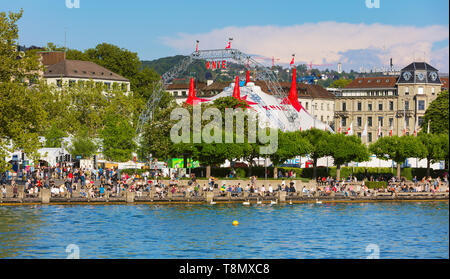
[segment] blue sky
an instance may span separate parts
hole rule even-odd
[[[80,0],[80,8],[66,8],[66,0],[0,0],[2,11],[17,11],[23,7],[24,15],[19,24],[21,45],[44,45],[48,42],[64,45],[64,32],[67,31],[67,47],[83,50],[105,41],[136,52],[142,60],[149,60],[166,56],[189,53],[195,45],[195,39],[200,39],[202,47],[223,47],[230,35],[235,38],[235,46],[245,51],[267,57],[276,56],[286,63],[289,58],[288,53],[295,53],[300,62],[327,63],[343,62],[344,69],[377,66],[383,65],[391,55],[402,66],[412,59],[432,61],[443,72],[448,72],[448,53],[449,3],[445,0],[380,0],[380,8],[366,8],[366,0],[320,1],[233,1],[204,1],[154,1]],[[376,40],[366,34],[375,34]]]

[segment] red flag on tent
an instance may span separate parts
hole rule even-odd
[[[189,91],[188,97],[185,103],[187,104],[194,105],[198,104],[198,103],[207,101],[209,100],[203,99],[196,97],[195,93],[194,78],[191,78],[190,82]]]
[[[293,72],[293,74],[290,91],[288,98],[285,98],[282,103],[283,104],[291,104],[297,111],[298,112],[303,108],[301,104],[298,101],[298,97],[296,79],[296,70],[294,67]]]

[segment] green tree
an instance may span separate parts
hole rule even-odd
[[[392,160],[397,163],[397,177],[400,178],[401,172],[401,164],[408,158],[425,158],[427,153],[426,148],[423,144],[417,137],[411,136],[393,136],[391,137],[383,137],[379,139],[375,142],[371,144],[369,148],[370,152],[374,154],[378,158],[384,160]]]
[[[449,133],[449,91],[447,90],[441,92],[433,102],[429,106],[426,111],[422,125],[422,130],[427,131],[428,129],[428,124],[430,121],[430,132],[436,134]]]
[[[419,133],[418,138],[425,147],[426,148],[426,152],[424,157],[418,157],[427,159],[427,177],[430,176],[430,165],[441,160],[445,160],[448,155],[448,135],[442,134],[431,134],[433,133],[428,134],[423,131]]]
[[[327,146],[327,140],[329,133],[322,130],[316,129],[312,129],[302,132],[302,137],[303,137],[308,140],[311,145],[311,149],[310,156],[312,158],[314,166],[313,173],[314,180],[317,176],[317,163],[318,159],[323,157],[328,156],[329,152]]]
[[[38,56],[32,53],[28,54],[18,52],[17,50],[19,34],[17,23],[23,14],[23,10],[17,13],[9,12],[8,16],[5,12],[0,12],[0,82],[10,82],[13,80],[19,82],[23,82],[34,77],[38,71],[43,69],[40,66]]]
[[[276,152],[272,154],[268,155],[273,164],[274,168],[274,178],[277,178],[278,166],[286,161],[286,160],[291,159],[297,156],[302,156],[307,154],[311,152],[313,148],[309,141],[302,137],[301,132],[297,131],[293,132],[284,132],[278,129],[278,147]]]
[[[141,65],[140,59],[136,53],[130,51],[111,44],[103,43],[98,45],[94,48],[88,49],[84,52],[90,61],[94,62],[122,76],[131,80],[136,77],[139,72]]]
[[[125,162],[131,159],[133,153],[136,149],[136,143],[134,142],[135,132],[134,128],[130,124],[127,118],[122,115],[115,113],[110,113],[106,116],[104,128],[100,133],[100,137],[102,141],[103,151],[105,158],[112,161],[121,162]]]
[[[45,143],[45,147],[50,148],[60,148],[63,140],[63,138],[67,136],[67,133],[63,130],[59,128],[54,124],[50,126],[50,128],[46,131],[45,136],[46,141]]]
[[[340,80],[335,80],[335,81],[331,83],[330,87],[335,88],[343,88],[345,87],[353,81],[350,79],[338,79]]]
[[[85,127],[84,126],[72,140],[72,146],[68,148],[68,150],[72,156],[73,157],[80,156],[85,159],[87,159],[94,155],[97,152],[98,148],[97,144],[93,141],[89,135],[88,128]]]
[[[334,159],[334,163],[336,166],[336,174],[338,181],[340,178],[340,174],[341,166],[348,163],[353,162],[363,162],[369,160],[369,154],[366,145],[362,144],[360,138],[356,136],[347,136],[343,134],[330,134],[327,138],[327,142],[319,142],[320,145],[324,145],[321,148],[325,149],[330,156]]]

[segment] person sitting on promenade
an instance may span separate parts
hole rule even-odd
[[[290,187],[287,185],[285,185],[284,190],[285,192],[289,193],[290,191]]]
[[[88,194],[90,198],[95,198],[95,193],[93,188],[91,186],[88,190]]]
[[[307,186],[303,186],[302,192],[304,196],[305,195],[309,197],[310,197],[310,195],[309,190],[305,187]]]
[[[269,184],[268,191],[268,196],[273,196],[274,190],[273,192],[273,188],[271,184]]]
[[[289,192],[292,194],[294,194],[296,191],[295,184],[296,183],[292,182],[291,181],[290,186]]]
[[[2,189],[1,190],[3,199],[4,198],[6,198],[6,194],[7,190],[6,192],[6,186],[4,185],[2,185]]]
[[[266,192],[265,187],[263,184],[260,188],[259,192],[261,197],[262,197],[266,196]]]
[[[102,197],[103,197],[105,193],[105,189],[103,185],[100,185],[99,190],[99,196]]]
[[[248,193],[250,192],[250,184],[247,184],[245,187],[244,191]]]
[[[54,186],[54,187],[51,188],[51,196],[55,197],[59,197],[59,187]]]

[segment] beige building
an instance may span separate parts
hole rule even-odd
[[[416,124],[419,128],[423,121],[423,117],[428,106],[437,96],[441,91],[443,84],[440,79],[437,69],[424,62],[415,62],[402,69],[399,76],[386,76],[363,78],[357,78],[346,87],[336,94],[335,107],[335,125],[336,131],[346,132],[353,122],[354,134],[362,137],[365,126],[367,122],[367,136],[363,141],[369,143],[377,140],[379,126],[381,129],[381,136],[389,135],[392,127],[393,129],[393,135],[403,135],[406,127],[406,134],[414,134]]]
[[[42,62],[46,69],[43,76],[47,83],[60,87],[64,85],[71,86],[78,83],[86,83],[91,81],[95,83],[104,85],[107,90],[116,87],[126,92],[130,92],[130,81],[123,77],[101,66],[89,61],[73,60],[69,60],[65,59],[65,52],[41,52]]]

